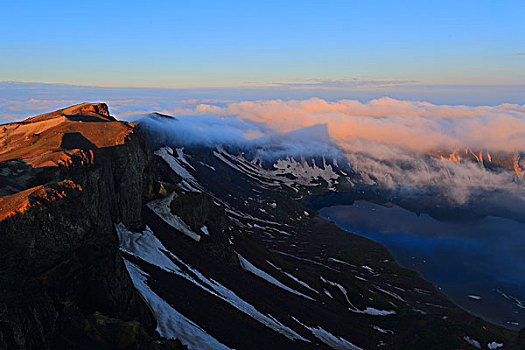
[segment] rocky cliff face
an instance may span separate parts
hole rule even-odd
[[[83,104],[0,127],[0,242],[0,348],[16,349],[45,348],[120,348],[174,347],[179,344],[174,342],[154,342],[155,321],[148,308],[134,288],[119,253],[114,224],[122,222],[129,227],[140,227],[143,190],[147,172],[148,155],[132,124],[117,121],[110,115],[106,104]]]

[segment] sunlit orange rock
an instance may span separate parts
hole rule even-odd
[[[108,106],[104,103],[85,103],[33,117],[19,122],[0,125],[0,221],[25,211],[43,201],[52,201],[65,197],[70,190],[82,190],[79,186],[69,180],[54,177],[49,168],[69,167],[75,164],[80,166],[93,164],[97,150],[123,145],[134,130],[133,124],[117,120],[109,114]]]

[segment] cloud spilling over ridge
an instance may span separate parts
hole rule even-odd
[[[490,172],[475,164],[459,164],[437,160],[424,160],[416,155],[438,150],[451,151],[468,146],[475,150],[488,150],[493,154],[499,151],[513,152],[525,150],[525,110],[519,89],[504,95],[509,99],[495,99],[517,101],[521,104],[504,104],[493,106],[444,105],[426,102],[403,100],[421,98],[408,92],[399,99],[362,97],[366,100],[346,99],[333,100],[333,91],[326,95],[317,90],[311,95],[327,97],[305,99],[302,92],[296,97],[287,90],[234,89],[230,91],[97,88],[22,84],[3,86],[0,82],[0,121],[18,120],[85,101],[104,101],[108,103],[112,114],[121,119],[132,121],[153,111],[176,116],[180,122],[172,128],[163,122],[157,125],[158,134],[166,140],[177,134],[177,143],[217,145],[223,143],[246,147],[269,145],[261,155],[266,157],[306,154],[322,154],[337,155],[338,148],[343,149],[351,164],[365,176],[369,176],[385,186],[411,188],[429,186],[440,186],[452,197],[460,201],[476,189],[486,190],[501,189],[511,192],[516,189],[513,174]],[[455,93],[448,101],[465,101],[465,88],[459,90],[443,87],[449,95]],[[494,87],[478,88],[469,92],[483,99]],[[301,99],[279,100],[274,96],[289,96]],[[354,92],[343,92],[341,96],[361,96]],[[521,166],[525,171],[525,160],[522,156]],[[433,94],[443,88],[433,87]],[[308,127],[306,132],[294,132]]]
[[[176,136],[178,143],[217,145],[223,143],[246,147],[272,145],[271,149],[267,148],[263,156],[280,156],[304,154],[337,156],[336,145],[338,150],[342,150],[354,169],[359,172],[366,181],[391,188],[399,188],[409,191],[427,189],[438,190],[456,203],[466,203],[473,193],[496,191],[523,193],[523,186],[512,171],[489,171],[479,164],[471,163],[457,163],[423,156],[429,151],[463,149],[468,146],[473,149],[513,153],[525,151],[525,106],[512,104],[473,107],[467,106],[437,105],[425,102],[402,101],[389,98],[383,98],[366,102],[343,100],[335,102],[315,98],[306,100],[268,100],[220,103],[189,103],[163,112],[177,115],[180,122],[171,128],[161,125],[156,128],[168,138]]]
[[[474,195],[482,193],[503,192],[518,196],[525,200],[525,188],[512,171],[505,170],[499,171],[489,171],[478,163],[470,162],[462,163],[428,157],[422,157],[412,154],[406,154],[395,149],[374,145],[367,142],[359,146],[361,150],[366,148],[368,152],[351,152],[346,155],[353,166],[369,184],[378,184],[384,187],[399,190],[406,194],[432,191],[440,193],[456,204],[464,204]]]
[[[163,118],[153,113],[138,120],[142,129],[146,131],[158,145],[183,146],[205,146],[210,147],[233,146],[246,151],[252,151],[257,150],[257,157],[266,160],[274,160],[282,157],[323,156],[335,158],[345,157],[339,148],[333,144],[328,134],[326,125],[315,125],[286,133],[282,133],[268,128],[262,123],[258,123],[248,120],[244,120],[234,117],[227,117],[216,115],[179,115],[175,118]]]
[[[241,146],[245,143],[249,143],[253,139],[252,135],[259,135],[259,130],[251,123],[242,121],[236,118],[227,118],[211,115],[200,115],[198,116],[178,116],[174,119],[159,118],[155,116],[141,121],[154,131],[163,140],[168,140],[172,139],[176,143],[187,146],[198,145],[204,145],[217,146],[223,144],[229,144]]]
[[[269,129],[280,132],[287,132],[318,124],[327,124],[330,136],[341,146],[351,147],[353,141],[363,139],[404,149],[423,152],[439,149],[452,150],[456,148],[468,147],[496,151],[512,152],[525,149],[525,105],[505,104],[494,106],[475,106],[437,105],[425,102],[402,101],[389,98],[384,98],[363,102],[355,100],[342,100],[335,102],[314,98],[306,100],[292,100],[288,101],[276,100],[235,102],[222,105],[203,103],[173,109],[165,111],[178,114],[210,114],[224,116],[234,116],[240,119],[263,124]]]

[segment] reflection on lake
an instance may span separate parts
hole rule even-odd
[[[425,214],[418,216],[414,213],[396,206],[386,207],[369,202],[359,201],[351,205],[342,205],[327,207],[320,210],[322,216],[334,221],[344,229],[364,236],[381,243],[388,248],[401,265],[416,270],[426,279],[432,282],[462,307],[490,321],[514,329],[525,327],[525,224],[508,219],[491,217],[469,222],[445,222],[439,221]]]

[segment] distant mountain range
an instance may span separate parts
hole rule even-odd
[[[300,349],[524,349],[525,331],[516,332],[491,324],[464,311],[416,273],[399,266],[388,251],[380,244],[347,232],[319,216],[315,210],[329,197],[341,195],[345,202],[361,198],[383,203],[394,201],[439,216],[435,204],[412,198],[408,199],[363,175],[347,157],[338,153],[284,154],[281,142],[305,142],[313,145],[330,143],[322,127],[289,133],[275,143],[262,144],[253,149],[232,145],[183,145],[158,133],[148,120],[177,122],[177,118],[155,113],[136,124],[114,120],[105,103],[78,105],[15,123],[0,125],[0,337],[1,349]],[[521,181],[524,154],[496,154],[467,150],[428,153],[430,159],[477,162],[490,171],[507,171]]]

